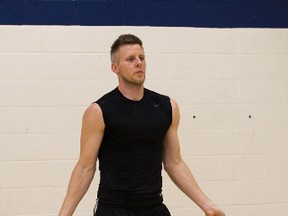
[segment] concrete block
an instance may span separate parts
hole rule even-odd
[[[76,80],[117,80],[117,75],[112,72],[111,67],[110,55],[102,53],[98,54],[94,54],[90,53],[88,54],[83,54],[75,55],[74,60],[75,62],[73,66],[75,74],[76,74]]]
[[[193,82],[190,80],[174,80],[168,84],[170,84],[170,88],[171,90],[171,86],[177,86],[177,88],[173,88],[173,94],[171,91],[172,96],[179,104],[184,105],[191,105],[195,100],[195,96]]]
[[[171,215],[176,216],[181,216],[188,215],[199,216],[203,215],[203,211],[198,207],[192,207],[194,208],[190,207],[192,208],[172,208],[168,210],[170,211]]]
[[[27,60],[27,69],[28,79],[33,80],[70,80],[76,78],[76,73],[80,69],[79,66],[78,55],[67,53],[63,54],[55,53],[31,53],[26,56]]]
[[[86,212],[89,212],[91,216],[96,199],[97,192],[97,188],[96,187],[91,185],[81,201],[77,207],[74,214],[78,216],[79,215],[86,214]],[[58,187],[54,188],[53,200],[54,212],[56,212],[58,213],[60,209],[66,194],[67,187],[66,186],[64,187]]]
[[[11,161],[9,162],[17,161],[50,160],[52,159],[52,147],[51,136],[46,134],[38,134],[40,135],[32,134],[3,134],[1,138],[1,146],[0,157],[2,161]]]
[[[183,193],[172,183],[167,183],[163,185],[163,195],[164,203],[170,208],[189,208],[195,206],[195,204]]]
[[[215,69],[214,67],[216,77],[214,78],[218,79],[222,79],[226,80],[227,79],[232,81],[239,78],[241,76],[240,65],[241,63],[238,54],[215,54]],[[210,61],[209,55],[206,62]]]
[[[288,179],[288,171],[287,167],[288,163],[288,154],[279,154],[275,155],[264,155],[264,162],[265,178],[268,179]]]
[[[265,178],[263,162],[263,156],[261,155],[244,155],[243,158],[243,179],[258,179],[260,180]]]
[[[288,54],[286,53],[288,53],[288,33],[287,29],[283,29],[282,33],[281,31],[282,37],[282,53]]]
[[[265,214],[270,215],[274,214],[278,216],[279,214],[279,216],[283,216],[287,215],[288,209],[288,204],[286,203],[280,203],[278,204],[274,204],[264,205],[264,208]]]
[[[68,188],[68,184],[73,170],[77,162],[77,160],[63,160],[61,161],[59,160],[52,163],[51,166],[53,169],[53,171],[51,171],[53,178],[54,182],[54,186],[58,186],[56,187],[63,186],[67,186]]]
[[[4,191],[5,189],[0,188],[0,212],[4,212],[5,211],[4,208],[5,208],[4,203]],[[1,179],[0,181],[1,183]]]
[[[234,30],[207,29],[201,28],[164,28],[158,31],[155,37],[153,34],[153,42],[151,42],[149,47],[149,51],[154,52],[161,52],[184,53],[236,53],[238,49],[238,39],[237,32]],[[171,41],[175,41],[176,39],[177,43],[171,43]]]
[[[10,81],[2,81],[1,84],[0,89],[2,90],[0,106],[17,106],[21,107],[34,106],[51,106],[51,87],[50,82],[46,81]]]
[[[238,81],[234,80],[220,80],[218,81],[200,82],[195,85],[196,91],[196,99],[197,99],[196,103],[200,103],[227,104],[234,104],[238,102],[239,90],[238,85],[239,87],[239,85]]]
[[[97,80],[91,81],[85,80],[87,81],[55,81],[51,83],[53,106],[83,106],[87,107],[105,94],[113,90],[116,86],[116,81],[112,80]]]
[[[8,134],[15,133],[26,133],[27,131],[27,110],[24,108],[22,108],[0,107],[0,120],[1,118],[0,125],[0,134],[1,134],[10,133]]]
[[[194,152],[197,154],[204,155],[240,155],[241,153],[241,147],[239,144],[239,135],[238,131],[234,130],[216,131],[212,130],[208,130],[206,131],[200,131],[196,132],[196,140],[197,140]]]
[[[25,80],[27,77],[27,73],[26,56],[25,54],[15,53],[1,53],[0,51],[0,66],[1,70],[0,75],[0,80]]]
[[[285,152],[285,135],[283,131],[279,130],[265,130],[261,131],[258,131],[255,136],[255,140],[256,140],[260,143],[261,143],[264,155],[265,154],[280,154]]]
[[[96,202],[97,192],[97,187],[93,186],[91,186],[88,190],[87,192],[79,204],[77,208],[76,213],[85,212],[90,212],[90,216],[92,214],[93,210],[93,208]]]
[[[53,200],[53,188],[13,188],[5,190],[5,198],[4,202],[5,206],[5,209],[3,213],[5,215],[17,215],[22,214],[26,215],[41,214],[46,214],[53,213],[53,202],[50,200]],[[44,198],[40,200],[39,201],[40,198]]]
[[[237,214],[238,212],[237,216],[239,215],[239,216],[243,215],[252,216],[259,216],[264,215],[266,214],[265,209],[265,204],[252,204],[248,205],[248,204],[246,205],[242,205],[237,208]]]
[[[174,52],[177,52],[177,48],[175,51],[174,49],[178,46],[173,44],[175,43],[171,43],[173,36],[173,29],[165,27],[161,27],[157,28],[153,27],[154,28],[148,28],[147,31],[147,39],[145,40],[145,44],[144,44],[146,52],[150,54],[162,54]],[[177,36],[177,44],[181,45],[180,44],[184,38],[181,34]],[[191,39],[188,36],[186,40],[187,40]],[[183,30],[184,29],[180,28],[179,31]]]
[[[193,39],[191,47],[193,52],[198,53],[226,53],[224,54],[231,53],[238,53],[238,39],[239,41],[238,31],[233,29],[223,29],[195,28],[192,34]]]
[[[179,132],[178,130],[178,135],[181,151],[181,155],[184,156],[201,155],[199,154],[197,138],[197,133],[193,131],[187,130],[186,131],[180,130]],[[205,153],[204,155],[206,155]]]
[[[250,106],[229,105],[222,105],[220,106],[216,106],[216,128],[219,129],[224,130],[231,129],[235,130],[236,129],[252,129],[259,128],[261,124],[262,117],[259,113],[259,108],[256,106]]]
[[[148,81],[147,79],[144,86],[149,89],[156,92],[169,96],[171,98],[175,99],[179,105],[179,100],[180,100],[177,96],[174,90],[175,89],[170,87],[173,86],[171,80],[161,80],[149,79]]]
[[[146,78],[150,80],[161,80],[159,81],[167,80],[171,80],[172,76],[172,73],[174,73],[173,64],[171,62],[173,58],[168,54],[146,54],[146,65],[147,63],[146,70]]]
[[[106,53],[110,52],[110,48],[113,43],[120,35],[125,34],[133,34],[140,38],[142,40],[145,52],[148,54],[149,52],[148,46],[149,40],[148,36],[155,36],[154,29],[158,29],[156,28],[149,28],[141,26],[108,26],[98,27],[99,26],[93,28],[100,28],[103,39],[101,42],[102,50]],[[149,32],[148,31],[152,29],[152,30],[153,31]]]
[[[79,133],[57,134],[53,134],[49,135],[50,143],[51,148],[52,146],[52,154],[53,160],[77,160],[79,156],[80,150],[80,130]]]
[[[281,53],[283,49],[281,30],[273,29],[238,29],[239,43],[239,52],[242,53]]]
[[[219,170],[220,166],[219,159],[217,156],[188,156],[183,158],[187,165],[190,169],[194,176],[194,177],[200,181],[212,181],[219,180],[220,174]]]
[[[262,106],[261,113],[262,119],[261,124],[261,128],[264,129],[284,129],[288,128],[288,117],[287,108],[288,108],[286,104],[277,104],[273,105],[268,105]]]
[[[108,52],[109,47],[104,47],[102,42],[106,40],[105,39],[103,33],[103,29],[95,27],[90,27],[72,26],[67,28],[60,26],[56,26],[51,29],[51,45],[50,50],[51,52],[66,53],[80,53],[103,52]]]
[[[238,65],[239,69],[239,75],[241,79],[281,79],[287,77],[286,69],[288,65],[287,59],[287,55],[281,54],[242,54],[237,56],[240,62]]]
[[[20,52],[24,53],[37,52],[37,53],[41,52],[45,52],[49,51],[51,37],[51,33],[49,28],[37,26],[1,26],[0,31],[0,42],[1,40],[0,48],[0,52]]]
[[[239,155],[236,156],[219,156],[219,180],[223,180],[223,181],[227,180],[230,181],[234,180],[238,180],[240,181],[243,177],[243,170],[244,172],[243,165],[243,157]]]
[[[278,104],[283,102],[284,100],[284,84],[283,80],[242,80],[240,83],[240,102],[246,104]]]
[[[241,191],[241,181],[209,181],[205,182],[199,182],[200,187],[201,187],[204,192],[214,203],[218,205],[225,206],[230,205],[228,206],[235,205],[241,203],[241,195],[240,197]]]
[[[281,204],[283,203],[277,204],[273,203],[271,204],[260,204],[248,205],[244,205],[238,208],[237,212],[238,212],[237,216],[243,215],[248,216],[259,216],[267,214],[268,215],[276,215],[283,216],[287,215],[288,208],[287,204]]]
[[[240,62],[238,55],[234,54],[176,54],[172,54],[170,62],[173,78],[178,79],[235,79],[239,78],[239,74],[240,72],[239,68]]]
[[[240,143],[242,150],[243,154],[281,154],[286,152],[285,133],[285,132],[277,130],[242,130],[240,133]]]
[[[203,105],[195,105],[191,106],[185,105],[181,105],[180,108],[180,125],[179,130],[208,130],[215,129],[217,124],[216,117],[217,119],[217,106]]]
[[[53,199],[52,203],[53,205],[53,212],[57,212],[57,214],[58,214],[64,200],[67,190],[68,184],[66,186],[62,187],[54,187],[53,190]]]
[[[0,184],[0,188],[11,188],[28,187],[28,178],[29,172],[27,172],[29,165],[28,163],[10,162],[0,162],[0,169],[2,174],[1,177]],[[20,178],[21,180],[21,181],[19,180]]]
[[[170,58],[171,71],[174,79],[211,79],[216,78],[216,69],[217,59],[218,55],[208,54],[173,54]],[[209,64],[206,63],[209,62]]]
[[[79,133],[81,126],[81,121],[84,111],[82,108],[68,107],[44,107],[42,108],[30,108],[27,110],[28,114],[28,133],[46,134],[49,133]]]
[[[242,199],[241,203],[245,205],[257,204],[274,203],[281,203],[286,202],[285,193],[287,182],[283,180],[259,180],[255,181],[247,181],[243,182],[243,186],[240,194],[241,194]]]

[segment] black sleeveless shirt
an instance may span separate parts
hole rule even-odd
[[[157,93],[144,88],[144,97],[139,101],[134,101],[127,98],[122,95],[118,88],[116,88],[96,101],[102,110],[105,126],[104,136],[98,153],[100,174],[100,182],[98,190],[98,205],[115,206],[127,208],[143,208],[157,205],[163,203],[162,194],[162,178],[161,174],[162,166],[162,160],[163,140],[172,122],[172,109],[169,97]]]

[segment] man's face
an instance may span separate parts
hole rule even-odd
[[[137,44],[133,45],[128,44],[120,47],[118,51],[118,59],[119,60],[114,63],[112,63],[112,70],[117,74],[119,78],[119,82],[123,82],[127,84],[143,84],[145,80],[146,67],[145,56],[144,51],[141,46]]]

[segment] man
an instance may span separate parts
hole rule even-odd
[[[176,185],[203,210],[206,216],[225,216],[225,214],[210,201],[201,190],[189,169],[181,157],[177,132],[180,118],[178,106],[175,100],[169,98],[144,88],[146,65],[144,50],[140,39],[132,34],[120,35],[111,48],[111,70],[118,76],[119,86],[94,103],[85,111],[82,124],[80,157],[73,171],[66,196],[59,214],[61,216],[72,215],[80,201],[86,192],[94,176],[97,157],[99,158],[100,178],[97,202],[94,209],[94,216],[170,216],[169,211],[163,203],[162,192],[162,179],[161,172],[163,164],[165,170]]]

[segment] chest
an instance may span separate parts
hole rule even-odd
[[[149,98],[148,98],[140,102],[134,103],[133,102],[129,103],[122,101],[114,101],[110,106],[109,113],[106,113],[107,116],[105,122],[105,129],[108,134],[116,139],[120,140],[127,139],[158,139],[164,137],[170,125],[169,117],[165,109],[164,105]]]

